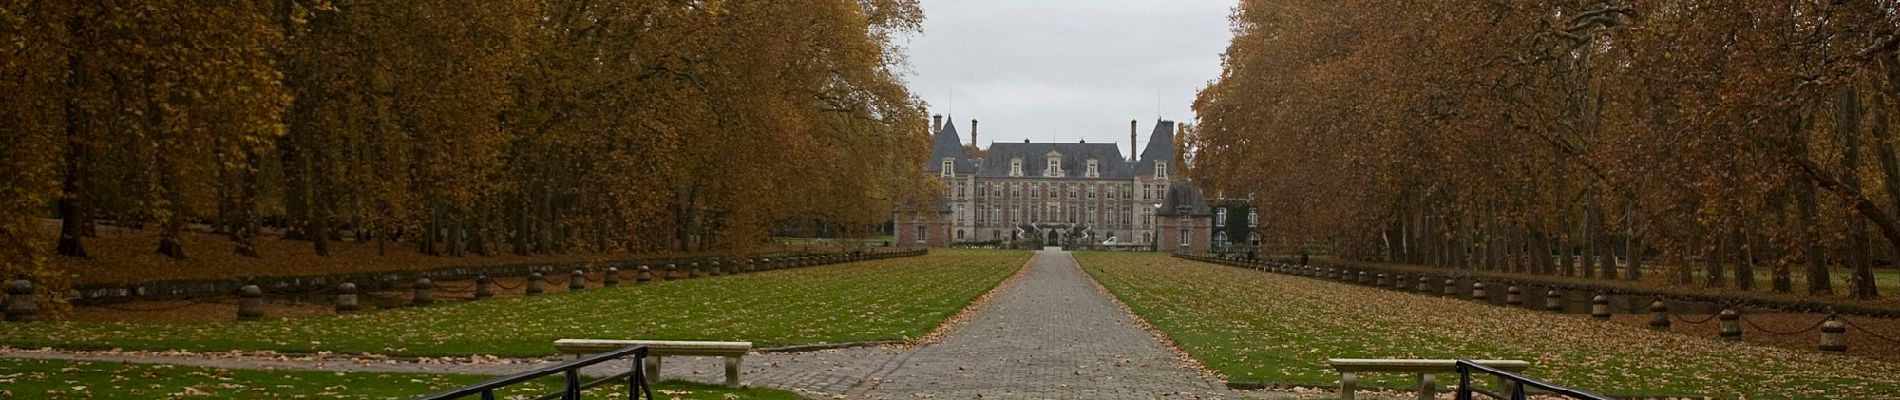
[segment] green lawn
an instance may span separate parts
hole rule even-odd
[[[1323,364],[1326,358],[1506,358],[1532,361],[1531,375],[1593,391],[1621,395],[1683,395],[1761,398],[1862,398],[1900,394],[1900,365],[1853,357],[1726,342],[1713,338],[1651,332],[1637,327],[1525,310],[1260,272],[1171,258],[1153,253],[1081,253],[1076,256],[1089,274],[1202,363],[1236,381],[1331,386],[1338,376]],[[1408,389],[1412,378],[1399,374],[1371,374],[1360,379],[1374,386]],[[1456,377],[1441,377],[1439,382],[1454,382]]]
[[[239,322],[157,324],[78,322],[0,324],[0,345],[19,347],[98,348],[207,351],[260,350],[430,356],[485,354],[505,356],[536,356],[552,354],[551,341],[561,338],[618,338],[752,341],[758,347],[903,339],[921,336],[1018,269],[1031,254],[1024,252],[957,250],[933,250],[930,255],[728,276],[653,283],[535,297],[511,298],[372,312],[360,315],[312,317],[247,323]]]
[[[112,399],[200,398],[215,399],[299,398],[310,399],[407,399],[492,378],[488,376],[446,374],[236,370],[181,366],[109,362],[0,359],[0,398],[63,399],[103,398]],[[667,381],[655,385],[653,392],[659,399],[802,399],[792,392],[758,388],[735,389],[689,382]],[[554,392],[560,383],[558,376],[510,387],[496,394],[498,398],[516,398]],[[603,385],[589,391],[588,398],[625,398],[626,385]]]

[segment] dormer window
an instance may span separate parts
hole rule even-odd
[[[1019,177],[1023,176],[1022,159],[1016,158],[1011,160],[1009,176],[1012,177]]]
[[[1046,177],[1059,177],[1063,176],[1061,166],[1061,155],[1058,153],[1053,151],[1045,155],[1047,158],[1047,166],[1043,174]]]
[[[1087,167],[1085,176],[1089,178],[1099,178],[1098,165],[1098,161],[1095,159],[1089,159],[1086,164],[1086,168]]]
[[[1168,167],[1166,162],[1162,161],[1157,161],[1155,164],[1155,179],[1168,179]]]
[[[946,158],[942,160],[940,176],[947,177],[951,177],[955,176],[955,165],[954,158]]]

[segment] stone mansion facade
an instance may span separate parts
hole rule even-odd
[[[931,208],[900,208],[893,216],[895,238],[900,244],[943,247],[961,243],[1036,243],[1047,245],[1151,246],[1163,251],[1206,251],[1210,234],[1208,200],[1187,180],[1173,175],[1175,122],[1158,120],[1142,153],[1124,156],[1116,143],[991,143],[987,150],[975,147],[976,121],[971,120],[971,143],[966,148],[954,123],[933,122],[933,151],[924,168],[938,177],[944,187]],[[1137,132],[1136,121],[1130,121],[1131,143]]]

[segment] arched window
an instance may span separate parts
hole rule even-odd
[[[1226,237],[1224,232],[1215,232],[1213,239],[1213,243],[1214,247],[1219,248],[1223,248],[1227,247],[1226,241]]]

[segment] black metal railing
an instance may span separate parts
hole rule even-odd
[[[580,359],[494,379],[468,386],[419,397],[415,400],[446,400],[478,395],[484,400],[493,400],[497,389],[561,373],[564,377],[562,390],[534,397],[535,400],[546,400],[558,398],[564,400],[579,400],[583,391],[625,378],[628,389],[628,400],[654,399],[643,372],[642,365],[648,353],[647,346],[637,345],[608,352],[591,355]],[[630,371],[582,383],[580,369],[604,362],[631,356]]]
[[[1614,400],[1608,397],[1559,386],[1533,378],[1489,367],[1467,360],[1459,360],[1455,363],[1459,377],[1456,400],[1473,400],[1474,393],[1483,394],[1493,399],[1506,400],[1523,400],[1527,398],[1526,387],[1556,395],[1582,400]],[[1472,376],[1474,372],[1490,375],[1497,378],[1498,388],[1502,393],[1477,388],[1472,383]]]

